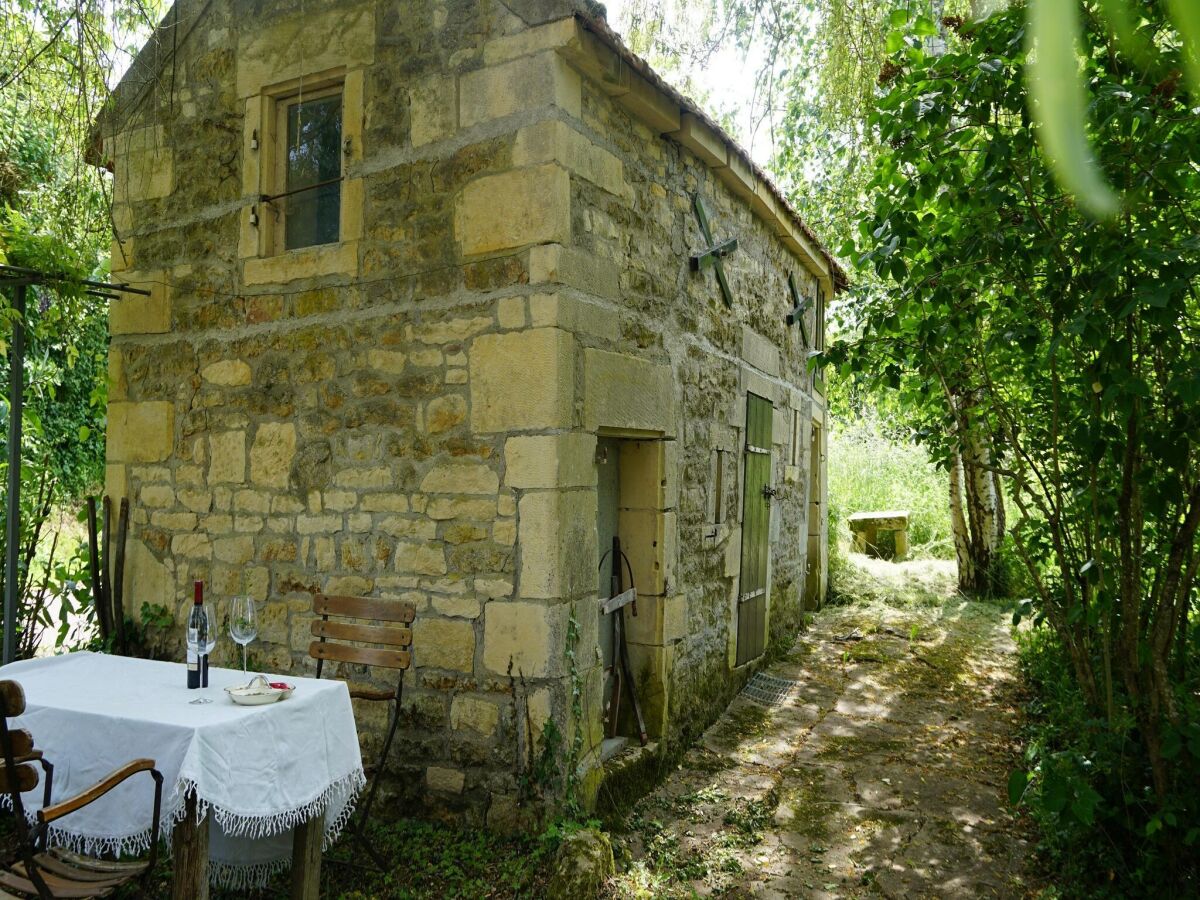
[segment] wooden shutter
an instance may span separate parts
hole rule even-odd
[[[762,655],[766,646],[767,578],[769,547],[770,501],[767,491],[771,482],[771,451],[773,420],[773,408],[771,402],[753,394],[748,394],[744,455],[745,469],[742,503],[742,548],[738,595],[736,664],[741,665]]]

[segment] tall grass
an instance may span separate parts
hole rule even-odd
[[[846,518],[856,512],[903,509],[910,512],[909,527],[910,557],[953,558],[954,553],[949,514],[947,473],[935,468],[924,448],[903,438],[874,412],[863,417],[834,423],[829,436],[827,464],[830,514],[831,543],[848,544],[850,538]]]

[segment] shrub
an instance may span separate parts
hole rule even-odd
[[[1180,770],[1176,783],[1185,787],[1159,803],[1134,719],[1118,696],[1111,721],[1091,715],[1058,637],[1047,627],[1035,627],[1018,638],[1021,669],[1033,693],[1026,706],[1025,771],[1014,772],[1009,785],[1010,799],[1027,807],[1040,831],[1039,853],[1066,897],[1134,897],[1165,893],[1169,896],[1196,896],[1200,887],[1200,801],[1194,788],[1200,783],[1200,724],[1194,690],[1180,692],[1180,699],[1187,710],[1167,752]],[[1187,851],[1183,855],[1172,849],[1181,846]]]

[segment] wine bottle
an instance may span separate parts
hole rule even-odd
[[[207,618],[203,606],[203,583],[197,579],[194,584],[194,602],[188,618],[186,638],[187,648],[187,688],[192,689],[201,688],[201,653],[207,646]]]

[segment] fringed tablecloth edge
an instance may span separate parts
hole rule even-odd
[[[209,884],[232,890],[241,890],[260,889],[267,886],[272,876],[290,868],[292,861],[290,857],[283,859],[277,859],[253,864],[228,862],[210,859],[209,864]]]
[[[138,855],[149,851],[152,829],[148,828],[132,834],[120,836],[111,835],[99,837],[88,836],[70,832],[57,825],[48,825],[47,830],[47,842],[51,845],[61,847],[76,853],[93,856],[108,853],[118,857]],[[12,801],[8,794],[0,794],[0,808],[12,811]],[[26,818],[30,828],[38,824],[37,811],[26,810]]]
[[[284,832],[328,811],[330,803],[340,796],[346,800],[333,822],[327,822],[323,842],[323,850],[327,850],[334,842],[353,812],[358,794],[366,784],[365,771],[360,767],[335,780],[313,799],[290,809],[268,815],[238,813],[204,800],[196,789],[196,783],[189,779],[182,779],[177,782],[171,798],[180,797],[170,819],[170,828],[181,821],[186,813],[182,799],[191,791],[197,795],[196,812],[198,823],[209,813],[227,836],[234,837],[265,838]]]
[[[367,782],[362,767],[330,783],[315,799],[289,810],[268,816],[252,816],[236,813],[201,799],[197,802],[197,822],[209,813],[228,836],[262,838],[279,834],[328,811],[330,805],[339,795],[345,798],[344,804],[333,820],[325,823],[321,850],[329,851],[354,812],[358,794]],[[83,855],[113,854],[118,857],[139,855],[149,851],[152,827],[129,835],[96,837],[72,833],[52,824],[46,835],[49,843]],[[210,859],[210,883],[233,889],[264,887],[271,876],[290,867],[291,855],[284,858],[255,863],[239,863]],[[197,786],[189,778],[178,781],[171,798],[178,798],[160,820],[161,836],[170,847],[170,833],[187,813],[183,798]],[[11,798],[0,794],[0,806],[11,808]],[[31,824],[36,823],[36,812],[27,812]]]
[[[127,856],[137,856],[148,852],[150,848],[151,829],[125,836],[92,837],[66,831],[59,827],[51,825],[47,832],[47,842],[49,846],[63,848],[82,855],[95,857],[105,854],[111,854],[119,858]]]

